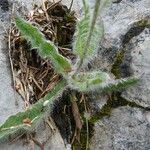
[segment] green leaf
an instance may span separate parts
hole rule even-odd
[[[25,38],[31,42],[32,48],[37,48],[38,51],[41,56],[41,57],[46,58],[44,57],[50,58],[54,66],[55,70],[59,73],[60,73],[65,76],[66,74],[72,70],[71,68],[71,64],[68,60],[58,53],[58,49],[57,48],[51,41],[47,41],[42,33],[35,27],[23,19],[19,17],[16,17],[16,25],[17,27],[25,37]]]
[[[111,78],[109,74],[104,72],[98,71],[95,71],[91,72],[79,73],[75,75],[71,78],[70,78],[68,83],[71,88],[77,90],[81,92],[86,92],[98,90],[101,92],[102,91],[118,91],[122,89],[124,89],[138,82],[139,80],[140,79],[136,77],[132,77],[121,79],[115,80],[112,78]]]
[[[95,71],[91,72],[79,73],[75,75],[71,78],[69,79],[68,83],[71,88],[77,90],[81,92],[86,92],[95,90],[99,88],[100,84],[101,84],[108,81],[110,78],[108,74],[104,72],[98,71]]]
[[[85,2],[85,13],[83,18],[78,22],[76,27],[75,38],[73,44],[73,48],[74,52],[78,57],[79,55],[80,60],[85,58],[87,60],[91,59],[96,53],[97,51],[100,40],[103,35],[103,31],[104,31],[102,20],[100,24],[100,22],[96,22],[96,23],[93,30],[91,39],[90,40],[88,44],[86,55],[85,57],[84,55],[84,51],[86,47],[90,32],[91,24],[92,20],[92,16],[90,12],[89,6]]]
[[[57,52],[57,50],[56,46],[49,41],[43,41],[43,42],[39,47],[39,54],[40,54],[45,57],[50,58],[53,63],[54,67],[55,70],[65,76],[67,75],[67,73],[72,71],[71,67],[71,63],[64,57]]]
[[[131,86],[132,86],[137,83],[140,79],[137,77],[132,76],[134,77],[123,78],[115,80],[110,80],[109,82],[105,83],[101,86],[102,91],[107,91],[105,92],[110,91],[119,91],[130,87]]]
[[[15,115],[9,117],[5,122],[5,123],[0,126],[0,141],[2,141],[6,139],[11,135],[14,134],[18,134],[27,131],[31,131],[36,127],[38,123],[44,116],[45,112],[45,101],[46,103],[46,104],[51,103],[53,104],[54,100],[61,94],[64,89],[66,85],[66,81],[65,80],[61,80],[52,90],[52,91],[47,94],[44,98],[40,100],[36,103],[30,108],[24,112],[20,112]],[[30,119],[31,123],[32,124],[27,124],[23,123],[23,120],[27,118]]]

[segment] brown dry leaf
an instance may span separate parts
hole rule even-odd
[[[75,135],[74,139],[75,137],[79,143],[80,141],[80,132],[82,128],[83,124],[83,123],[79,110],[78,106],[76,101],[78,100],[76,99],[75,95],[73,95],[72,100],[72,111],[73,115],[76,125],[76,127],[74,137]]]
[[[25,93],[22,83],[19,78],[15,77],[15,87],[17,92],[21,95],[24,100],[25,98]]]

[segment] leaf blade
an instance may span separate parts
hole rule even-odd
[[[70,78],[69,86],[73,89],[78,90],[80,92],[86,92],[99,90],[100,92],[105,91],[119,91],[128,87],[138,82],[139,80],[139,78],[137,77],[131,77],[118,79],[116,80],[111,77],[108,73],[100,71],[95,71],[91,72],[79,73],[73,76],[73,78]]]
[[[58,49],[51,41],[47,41],[42,33],[35,27],[23,19],[19,17],[16,17],[15,22],[16,20],[16,25],[17,27],[25,37],[26,39],[30,41],[33,48],[37,48],[38,52],[41,56],[41,57],[46,58],[44,57],[50,58],[54,66],[55,70],[59,73],[60,73],[65,76],[66,74],[72,70],[71,63],[64,57],[58,53]]]
[[[92,59],[93,56],[96,55],[98,48],[99,43],[104,33],[104,28],[102,20],[95,21],[97,20],[97,17],[91,15],[90,12],[91,11],[89,7],[89,6],[85,0],[83,0],[84,8],[84,16],[81,20],[77,25],[75,35],[75,39],[73,45],[73,49],[75,54],[79,56],[79,66],[82,61],[83,60],[84,60],[86,64],[88,60]],[[96,9],[96,10],[98,14],[98,9]],[[96,6],[95,4],[95,8],[97,8]],[[81,59],[81,62],[80,61]]]
[[[15,115],[9,117],[0,127],[0,141],[4,141],[2,140],[9,137],[8,136],[13,134],[17,132],[25,131],[29,131],[33,129],[36,125],[38,121],[42,118],[45,112],[45,110],[43,108],[45,107],[44,104],[45,101],[48,101],[48,103],[53,103],[56,98],[61,94],[64,89],[66,85],[66,81],[64,80],[60,80],[57,85],[42,99],[37,102],[38,103],[33,104],[31,108],[23,112],[20,112]],[[23,123],[23,120],[27,118],[29,118],[31,120],[31,124],[27,124]]]

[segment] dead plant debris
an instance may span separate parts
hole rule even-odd
[[[43,97],[56,85],[58,81],[61,77],[60,75],[56,74],[54,70],[50,60],[43,59],[37,54],[36,50],[30,50],[31,48],[30,43],[26,41],[23,37],[21,37],[20,33],[16,28],[13,23],[10,34],[10,56],[12,61],[14,78],[15,80],[15,88],[25,101],[25,107],[27,108],[34,103]],[[71,43],[73,39],[73,35],[75,30],[76,19],[74,11],[70,11],[66,6],[61,4],[61,2],[54,3],[54,2],[45,1],[41,7],[34,5],[34,9],[26,16],[25,15],[26,20],[30,21],[33,25],[37,26],[40,31],[45,35],[46,39],[54,42],[58,47],[61,54],[69,59],[73,61],[75,57],[71,51],[72,47]]]

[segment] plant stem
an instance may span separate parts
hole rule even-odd
[[[88,119],[86,117],[86,129],[87,127],[86,131],[87,129],[87,133],[86,146],[86,150],[88,150],[89,146],[89,128]]]

